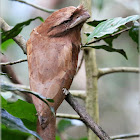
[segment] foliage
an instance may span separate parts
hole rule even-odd
[[[110,46],[104,45],[97,46],[93,46],[89,45],[91,46],[85,46],[88,47],[98,49],[103,49],[109,52],[117,52],[121,54],[127,59],[126,53],[125,53],[123,49],[119,49],[111,48]]]
[[[130,30],[129,33],[130,37],[137,43],[138,43],[138,37],[139,25],[137,21],[136,23],[138,24],[134,24],[131,28],[126,26],[126,24],[132,21],[135,21],[139,19],[140,17],[139,15],[135,15],[124,18],[120,17],[119,17],[106,20],[96,21],[96,20],[88,22],[86,23],[89,25],[93,27],[95,27],[94,28],[93,32],[85,34],[89,37],[87,37],[87,43],[82,47],[89,47],[97,49],[103,49],[110,52],[117,52],[121,54],[127,59],[127,57],[125,51],[121,49],[117,49],[113,48],[113,47],[112,43],[114,39],[116,39],[119,35],[125,31]],[[104,40],[108,45],[109,46],[105,45],[95,46],[93,45],[89,46],[89,44],[91,44],[101,41],[99,40]],[[93,38],[97,40],[94,40],[96,41],[90,42]]]
[[[1,127],[2,135],[2,140],[26,140],[29,136],[29,134],[27,133],[22,132],[18,130],[12,130],[8,128],[4,125],[2,123]]]
[[[37,137],[38,139],[42,140],[42,139],[36,132],[32,131],[27,128],[26,128],[21,119],[18,118],[13,116],[6,111],[5,109],[1,109],[2,124],[3,124],[7,127],[11,129],[17,130],[27,133],[31,134]]]
[[[43,96],[36,92],[32,91],[19,87],[15,86],[14,84],[10,84],[3,82],[1,82],[0,85],[1,85],[1,89],[3,92],[6,91],[15,91],[26,92],[27,94],[31,94],[35,96],[41,100],[48,105],[50,109],[52,112],[53,113],[54,113],[54,109],[53,108],[49,106],[48,102],[51,102],[53,103],[55,101],[53,99],[47,98]],[[46,100],[48,101],[47,103]]]
[[[19,118],[23,121],[27,128],[31,129],[35,131],[36,130],[36,126],[37,118],[36,113],[37,113],[35,108],[33,104],[28,103],[25,101],[19,100],[15,102],[11,103],[7,102],[2,96],[1,98],[1,104],[2,108],[6,110],[12,115]]]
[[[134,21],[139,19],[140,17],[137,15],[132,15],[134,16],[130,16],[125,18],[119,17],[111,19],[105,20],[107,21],[102,22],[96,26],[96,27],[90,35],[88,36],[87,41],[88,42],[92,39],[96,37],[96,38],[103,37],[105,35],[111,34],[119,30],[118,27],[119,27],[126,24],[127,23],[131,21]]]
[[[27,26],[33,21],[37,19],[39,19],[43,22],[44,21],[42,17],[35,17],[37,18],[30,19],[26,21],[19,23],[12,28],[11,30],[4,32],[1,33],[1,41],[2,43],[9,39],[11,39],[17,36],[22,30],[25,26]],[[4,49],[6,48],[1,48]],[[4,47],[3,45],[2,47]]]
[[[9,46],[14,44],[14,40],[12,39],[8,39],[8,40],[2,43],[1,45],[1,49],[4,51],[6,51]]]

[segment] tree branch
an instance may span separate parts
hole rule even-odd
[[[77,101],[77,100],[73,98],[73,97],[70,93],[66,96],[66,100],[78,114],[80,117],[80,118],[85,124],[86,125],[102,140],[110,140],[109,136],[104,132],[100,126],[98,126],[86,112],[85,108],[80,106]],[[1,88],[9,91],[19,91],[25,93],[25,92],[29,94],[33,94],[35,96],[39,98],[44,102],[46,103],[46,101],[40,96],[42,95],[39,95],[36,93],[29,90],[28,86],[13,84],[8,84],[1,81],[0,86],[1,84]]]
[[[26,48],[26,41],[20,34],[13,38],[13,39],[20,47],[23,51],[25,55],[27,53]],[[5,20],[0,17],[0,27],[3,31],[7,31],[11,29],[11,27],[4,21]]]
[[[69,90],[70,92],[74,97],[79,98],[85,100],[86,98],[86,91],[82,90]]]
[[[1,66],[12,65],[20,63],[25,62],[28,60],[26,59],[22,59],[12,62],[0,63]]]
[[[82,46],[84,46],[96,43],[100,41],[108,38],[113,37],[116,35],[118,35],[124,32],[129,30],[130,28],[129,27],[127,28],[122,30],[116,33],[112,34],[109,35],[105,37],[101,37],[100,39],[97,39],[91,42],[87,43],[84,45]]]
[[[127,72],[136,73],[140,73],[140,69],[139,68],[129,67],[115,67],[113,68],[105,68],[99,69],[98,75],[99,79],[100,77],[105,75],[108,74],[120,72]]]
[[[11,1],[16,1],[22,3],[23,3],[30,6],[35,8],[44,12],[51,13],[55,12],[57,10],[53,9],[48,9],[35,5],[25,1],[21,0],[13,0]]]
[[[107,133],[104,132],[101,127],[97,125],[87,113],[85,109],[85,108],[78,104],[77,100],[73,98],[73,96],[69,93],[66,97],[65,99],[78,114],[80,117],[80,118],[85,124],[86,125],[102,140],[111,140]]]
[[[57,112],[56,117],[60,118],[73,119],[81,120],[79,116],[78,115],[66,114],[58,113]]]
[[[124,139],[131,138],[140,137],[140,134],[138,133],[134,134],[124,134],[115,136],[111,136],[111,138],[112,140],[119,139]]]

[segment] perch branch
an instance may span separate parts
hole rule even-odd
[[[12,62],[10,62],[0,63],[1,66],[12,65],[20,63],[25,62],[28,60],[26,59],[22,59]]]
[[[114,37],[116,35],[118,35],[124,32],[129,30],[131,28],[128,28],[124,29],[116,33],[108,35],[108,36],[100,38],[101,39],[97,39],[91,42],[87,43],[84,45],[83,46],[89,45],[95,43],[96,43],[107,38]]]
[[[85,109],[85,108],[80,105],[79,104],[76,99],[74,99],[72,95],[69,93],[66,97],[65,99],[78,114],[80,117],[80,118],[85,124],[86,125],[102,140],[111,140],[107,133],[104,132],[101,127],[97,125],[87,113]]]
[[[133,138],[140,137],[140,134],[138,133],[134,134],[124,134],[115,136],[111,136],[111,138],[112,140],[119,139],[124,139]]]
[[[19,34],[20,35],[18,35],[12,39],[20,46],[20,47],[23,51],[25,55],[27,53],[26,48],[26,42],[24,38]],[[11,27],[4,21],[5,20],[0,17],[0,27],[3,31],[7,31],[11,29]]]
[[[12,1],[16,1],[22,3],[23,3],[30,6],[35,8],[44,12],[51,13],[55,12],[57,10],[53,9],[48,9],[35,5],[25,1],[21,0],[14,0]]]
[[[74,99],[72,95],[70,93],[66,96],[66,100],[78,114],[79,115],[81,120],[97,135],[101,140],[110,140],[109,136],[104,132],[100,126],[98,126],[86,112],[85,108],[81,107],[78,103],[76,99]],[[13,84],[9,84],[8,82],[8,84],[1,81],[1,83],[0,84],[3,90],[6,89],[4,90],[15,91],[19,91],[24,93],[27,92],[29,94],[33,94],[37,97],[41,99],[42,101],[46,103],[46,101],[39,96],[39,95],[34,92],[34,93],[29,90],[28,91],[28,87],[22,85]],[[23,88],[25,87],[25,89]]]
[[[127,72],[136,73],[140,73],[140,69],[139,68],[129,67],[115,67],[113,68],[105,68],[99,69],[98,75],[99,79],[100,77],[105,75],[108,74],[120,72]]]
[[[80,117],[78,115],[66,114],[58,113],[57,112],[56,117],[61,118],[71,119],[75,119],[80,120]]]

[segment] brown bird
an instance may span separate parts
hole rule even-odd
[[[49,103],[54,109],[56,113],[56,111],[64,99],[65,95],[62,89],[69,89],[71,85],[73,79],[76,72],[78,58],[78,54],[80,49],[81,42],[80,33],[81,28],[86,20],[90,17],[87,11],[82,6],[76,7],[71,6],[69,7],[63,8],[53,13],[47,18],[45,22],[33,30],[27,43],[27,52],[28,60],[29,76],[30,86],[31,90],[37,92],[46,97],[54,100],[54,103]],[[32,98],[38,114],[38,118],[42,129],[46,128],[47,126],[54,117],[48,106],[39,99],[33,96]]]

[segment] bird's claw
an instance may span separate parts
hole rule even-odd
[[[65,95],[68,95],[69,93],[69,91],[65,88],[62,89],[62,90]]]

